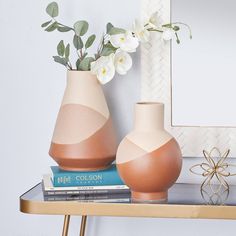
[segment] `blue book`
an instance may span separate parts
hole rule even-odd
[[[72,171],[66,171],[62,170],[57,166],[51,166],[52,174],[52,180],[54,187],[60,187],[81,186],[94,186],[115,185],[124,185],[124,183],[121,179],[116,168],[115,164],[112,165],[107,169],[99,171],[88,172]]]

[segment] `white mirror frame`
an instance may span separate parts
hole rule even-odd
[[[159,35],[155,34],[152,39],[151,46],[142,46],[141,53],[141,66],[142,70],[141,81],[141,97],[142,101],[157,101],[165,103],[165,125],[167,130],[176,138],[180,145],[184,157],[199,157],[203,156],[202,151],[205,150],[210,150],[214,147],[218,147],[223,152],[229,148],[231,151],[229,157],[236,157],[236,128],[218,127],[172,127],[171,102],[171,70],[172,72],[171,63],[171,42],[164,42]],[[142,18],[156,11],[159,13],[160,23],[167,23],[171,21],[171,0],[142,0]]]

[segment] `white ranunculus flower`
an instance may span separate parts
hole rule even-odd
[[[123,75],[127,73],[127,71],[129,71],[132,66],[132,59],[130,55],[126,52],[119,50],[118,49],[114,57],[114,62],[115,68],[118,74]]]
[[[167,41],[171,40],[174,36],[175,33],[173,29],[168,29],[170,28],[166,29],[165,29],[162,34],[162,36],[163,40]]]
[[[112,80],[115,74],[114,59],[114,54],[109,55],[111,56],[103,56],[101,57],[97,60],[91,63],[91,72],[96,75],[98,79],[101,84],[105,84]]]
[[[144,43],[149,41],[150,37],[150,33],[147,29],[143,23],[138,20],[135,20],[134,26],[133,29],[135,35],[141,42],[145,42]]]
[[[139,45],[138,39],[132,35],[132,32],[128,31],[124,34],[120,34],[112,35],[110,37],[110,41],[112,45],[116,48],[120,48],[123,51],[131,53],[136,51],[136,49]]]

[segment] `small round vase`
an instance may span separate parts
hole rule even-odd
[[[50,156],[56,161],[61,169],[72,171],[92,171],[106,169],[114,161],[117,148],[116,140],[111,118],[102,88],[96,77],[89,72],[77,71],[68,71],[67,76],[67,85],[55,127],[49,152]]]
[[[135,107],[135,121],[134,130],[123,139],[118,148],[116,159],[116,162],[119,173],[124,182],[129,186],[131,190],[132,200],[137,201],[159,202],[167,200],[168,194],[168,190],[176,181],[181,171],[182,163],[182,157],[179,145],[175,139],[164,129],[164,104],[160,103],[138,103]]]

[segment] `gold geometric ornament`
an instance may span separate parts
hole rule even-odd
[[[204,157],[206,162],[201,163],[195,165],[190,168],[190,171],[194,174],[199,175],[205,177],[205,179],[201,185],[201,194],[203,198],[207,203],[212,204],[224,204],[228,197],[229,193],[229,185],[226,181],[225,178],[232,176],[236,176],[236,173],[231,173],[231,169],[235,167],[236,169],[236,165],[226,163],[226,160],[231,150],[228,150],[222,154],[218,148],[214,147],[210,152],[203,150]]]

